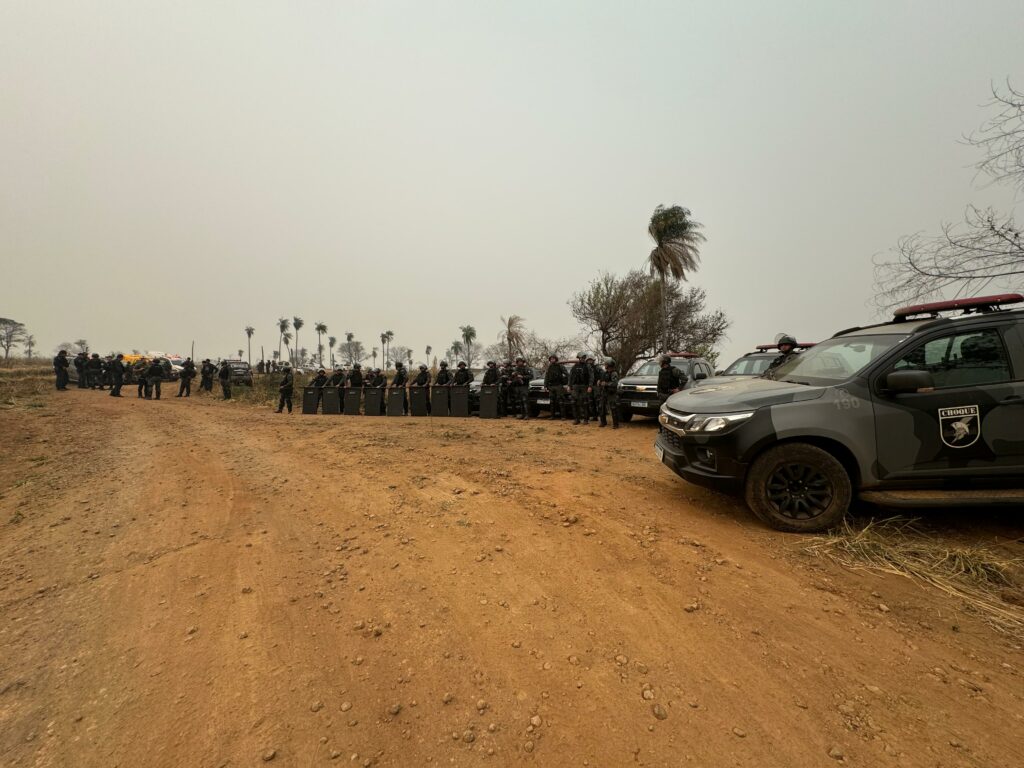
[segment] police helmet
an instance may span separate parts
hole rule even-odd
[[[547,358],[549,362],[555,362],[558,360],[558,356],[554,354],[550,354]]]
[[[318,370],[319,375],[320,374],[324,374],[325,376],[326,372],[325,369],[322,368]]]
[[[396,370],[401,369],[404,367],[402,362],[398,361],[396,361],[395,366],[396,366]]]
[[[660,362],[662,365],[667,364],[671,364],[672,358],[668,355],[664,355],[660,358]]]
[[[420,364],[419,366],[419,370],[421,371],[425,371],[428,370],[428,366],[424,364]]]
[[[585,360],[587,356],[587,352],[579,352],[577,355],[577,359],[580,360]]]
[[[526,363],[525,358],[521,357],[517,357],[515,361],[517,363]]]
[[[783,334],[778,340],[777,345],[780,349],[784,345],[789,345],[794,348],[797,344],[796,339],[792,336],[787,334]]]
[[[606,368],[609,367],[615,367],[616,363],[615,363],[614,359],[610,358],[611,357],[607,357],[605,358],[604,359],[604,365]]]
[[[438,365],[442,368],[446,368],[449,366],[448,365],[447,361],[441,361]]]
[[[461,368],[465,368],[467,365],[468,364],[464,361],[460,361],[458,364],[458,367]]]
[[[353,370],[361,370],[361,364],[359,363],[354,363],[353,366]]]
[[[486,363],[487,367],[492,367],[496,366],[496,362],[492,360]]]

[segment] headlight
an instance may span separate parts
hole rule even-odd
[[[716,433],[745,420],[753,416],[754,411],[724,414],[690,414],[674,413],[663,406],[659,420],[663,425],[681,433]]]

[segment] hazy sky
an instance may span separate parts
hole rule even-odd
[[[723,362],[784,330],[812,340],[870,319],[871,259],[905,234],[959,217],[966,202],[1014,204],[1005,188],[978,189],[971,166],[977,154],[956,139],[982,122],[990,80],[1024,82],[1024,1],[980,2],[551,2],[252,2],[0,1],[0,315],[24,321],[46,355],[61,341],[86,337],[98,351],[138,348],[186,353],[193,338],[198,356],[222,355],[244,346],[244,325],[256,326],[255,347],[277,348],[276,317],[304,317],[303,346],[314,347],[313,321],[324,321],[335,336],[351,330],[370,347],[384,328],[395,331],[395,344],[442,349],[470,322],[486,344],[496,340],[499,315],[520,314],[543,336],[574,334],[566,299],[603,269],[620,273],[643,264],[651,247],[645,227],[657,203],[686,205],[707,229],[702,268],[693,278],[733,320]]]

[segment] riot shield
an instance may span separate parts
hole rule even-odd
[[[322,411],[325,415],[329,414],[336,415],[341,413],[341,402],[340,389],[337,387],[327,387],[323,389],[322,407]]]
[[[449,416],[449,387],[441,385],[431,387],[430,394],[431,416]]]
[[[498,418],[498,389],[497,385],[484,385],[480,387],[479,418]]]
[[[409,389],[409,407],[411,416],[424,416],[428,415],[427,402],[427,387],[416,386]]]
[[[382,395],[383,389],[378,387],[369,387],[364,390],[364,413],[368,416],[378,416],[382,415]]]
[[[362,392],[360,388],[352,387],[344,389],[344,415],[360,415],[360,409]]]
[[[319,388],[309,386],[303,387],[302,414],[313,414],[317,413],[320,396]]]
[[[387,395],[386,416],[404,416],[405,402],[405,391],[404,387],[393,387],[387,390]]]
[[[469,388],[467,384],[461,386],[452,386],[450,389],[450,415],[456,417],[469,417]]]

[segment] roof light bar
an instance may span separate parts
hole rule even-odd
[[[1017,293],[1008,293],[988,296],[972,297],[913,305],[895,310],[893,317],[894,321],[902,321],[917,315],[936,315],[940,312],[962,309],[965,313],[993,311],[1002,306],[1024,302],[1024,296]]]

